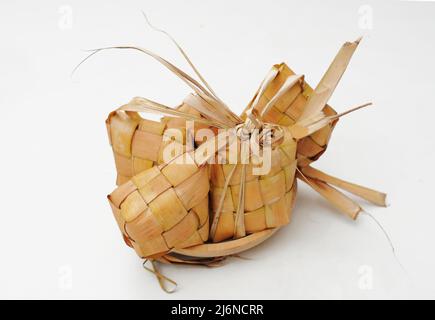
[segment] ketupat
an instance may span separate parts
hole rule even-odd
[[[167,61],[144,49],[133,47],[117,47],[121,49],[135,49],[154,57],[189,85],[196,92],[187,99],[187,105],[197,112],[178,111],[139,97],[109,115],[109,133],[117,162],[118,182],[125,182],[108,197],[126,243],[134,248],[140,257],[168,263],[184,263],[213,264],[226,256],[236,254],[253,247],[270,237],[278,228],[288,223],[295,199],[297,178],[305,182],[343,213],[355,220],[362,209],[359,205],[332,186],[340,188],[381,206],[385,206],[385,194],[335,178],[309,166],[324,153],[335,125],[339,117],[347,113],[337,114],[327,103],[346,68],[358,44],[359,40],[343,46],[315,90],[304,82],[303,76],[297,76],[284,64],[274,66],[241,117],[236,116],[214,93],[205,81],[203,86]],[[218,143],[216,150],[226,149],[226,145],[220,145],[218,140],[208,141],[198,147],[200,141],[196,141],[196,150],[182,149],[192,160],[192,164],[163,163],[159,157],[162,145],[160,138],[170,119],[166,118],[162,123],[150,123],[140,118],[138,112],[160,112],[167,116],[201,123],[203,127],[226,128],[264,129],[270,127],[278,128],[282,135],[272,149],[272,171],[261,176],[253,176],[248,170],[252,169],[248,164],[208,164],[211,155],[198,161],[195,156],[203,151],[208,145]],[[129,161],[126,170],[116,157],[120,155]],[[134,164],[138,156],[145,164],[140,171]],[[161,284],[164,277],[156,272]],[[209,190],[211,211],[208,210]],[[178,119],[175,126],[183,127]]]

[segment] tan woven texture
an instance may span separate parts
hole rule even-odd
[[[118,187],[107,197],[125,242],[145,261],[143,267],[155,274],[163,291],[172,292],[167,285],[177,283],[158,272],[155,262],[193,264],[212,266],[219,265],[225,257],[237,255],[262,243],[283,226],[290,222],[297,191],[297,179],[301,180],[318,193],[340,212],[355,221],[363,208],[343,191],[380,206],[386,206],[386,194],[335,177],[310,166],[325,152],[335,126],[340,117],[371,105],[367,103],[347,110],[339,114],[327,104],[337,86],[361,40],[344,43],[316,87],[312,89],[301,75],[297,75],[285,64],[274,65],[241,116],[236,115],[217,95],[173,38],[169,36],[192,68],[198,80],[156,54],[144,48],[126,46],[107,48],[136,50],[155,59],[190,87],[192,91],[178,108],[172,108],[145,98],[138,97],[109,114],[106,125],[116,164]],[[152,112],[165,116],[160,122],[142,119],[141,112]],[[258,169],[263,168],[270,158],[270,169],[259,174]],[[251,150],[252,141],[256,147],[259,153]],[[152,269],[144,265],[151,259]],[[175,154],[168,154],[168,149],[176,149]],[[235,157],[233,145],[238,153]]]
[[[200,244],[207,241],[209,232],[209,214],[208,205],[209,179],[207,166],[198,167],[195,163],[191,164],[178,164],[176,158],[166,165],[152,167],[135,176],[112,193],[109,198],[118,225],[128,244],[133,247],[139,256],[145,258],[163,255],[174,248],[183,248]]]
[[[284,141],[272,151],[272,165],[269,173],[262,176],[256,176],[252,174],[253,165],[246,165],[245,196],[242,230],[238,230],[236,219],[240,189],[242,165],[210,164],[206,180],[204,170],[196,167],[195,171],[188,171],[191,175],[181,187],[170,182],[161,170],[163,148],[167,145],[163,141],[164,131],[170,128],[183,129],[183,141],[174,141],[183,145],[185,151],[185,119],[165,117],[159,122],[143,119],[137,112],[123,111],[112,112],[106,122],[118,172],[117,184],[121,185],[109,198],[118,224],[128,245],[134,248],[139,256],[149,258],[158,258],[164,256],[172,250],[186,248],[208,242],[220,242],[283,226],[289,223],[295,199],[297,182],[295,176],[297,165],[307,164],[318,158],[325,150],[335,123],[299,141],[294,140],[286,127],[293,125],[302,113],[312,90],[302,79],[289,89],[262,117],[263,121],[280,125],[284,128]],[[268,85],[255,109],[259,112],[276,94],[288,77],[295,74],[284,64],[272,66],[278,71],[276,78]],[[171,211],[184,213],[183,218],[173,218],[171,226],[162,224],[162,218]],[[203,200],[190,207],[181,193],[188,197],[198,192]],[[210,222],[215,220],[220,201],[222,202],[216,227],[209,240]],[[199,113],[185,103],[177,109],[194,114]],[[186,170],[182,165],[173,164],[174,172],[178,174]],[[337,113],[327,105],[323,111],[328,115]],[[201,124],[195,124],[195,129],[204,128]],[[154,212],[152,207],[164,209]],[[207,193],[210,189],[210,207]],[[199,146],[199,141],[195,141],[195,145]],[[203,190],[208,191],[203,196]],[[160,198],[160,192],[164,193]]]
[[[239,201],[242,165],[226,164],[214,164],[210,165],[211,175],[211,200],[212,216],[214,220],[220,208],[217,226],[215,232],[211,234],[211,241],[217,242],[261,231],[266,229],[279,227],[289,223],[292,210],[296,187],[295,173],[297,164],[296,157],[296,141],[292,139],[288,131],[284,129],[286,133],[283,142],[276,148],[272,152],[271,170],[268,174],[259,176],[253,174],[253,164],[246,165],[244,213],[244,220],[237,236],[236,215]]]
[[[107,122],[108,133],[115,157],[119,187],[108,197],[120,229],[127,244],[135,249],[140,257],[171,263],[189,263],[214,264],[225,256],[236,254],[260,244],[281,227],[289,223],[297,189],[297,179],[301,180],[325,198],[328,202],[350,218],[356,219],[362,211],[361,206],[339,190],[343,190],[378,205],[385,205],[386,194],[329,175],[310,166],[315,161],[325,152],[333,130],[340,117],[371,104],[362,105],[338,114],[327,104],[347,66],[360,40],[344,44],[314,90],[304,80],[303,76],[297,75],[284,63],[274,66],[263,82],[242,116],[237,116],[214,93],[202,77],[202,82],[207,89],[167,61],[146,50],[138,49],[155,58],[191,87],[195,93],[188,96],[182,105],[176,110],[144,98],[136,98],[109,115]],[[254,163],[245,163],[240,157],[236,164],[208,164],[209,160],[216,158],[222,150],[228,155],[230,146],[217,137],[202,143],[196,139],[192,144],[190,137],[186,137],[186,120],[195,120],[195,130],[206,127],[216,133],[217,128],[234,129],[239,154],[242,137],[247,140],[258,135],[268,134],[266,129],[272,129],[271,170],[261,176],[253,173]],[[181,157],[168,158],[162,156],[170,142],[177,144],[184,153]],[[159,122],[142,119],[138,112],[158,112],[167,116]],[[182,129],[183,135],[177,140],[166,140],[165,131],[172,128]],[[216,144],[211,154],[203,155],[212,144]],[[183,156],[191,160],[188,164],[178,162]]]
[[[298,121],[306,106],[308,98],[314,90],[302,79],[295,84],[295,85],[288,89],[282,97],[277,100],[275,104],[266,111],[262,118],[263,121],[278,124],[287,127],[293,125]],[[316,160],[325,152],[333,130],[338,120],[336,120],[309,136],[298,141],[297,155],[300,166],[305,166]],[[259,99],[259,102],[255,108],[260,114],[272,98],[273,98],[289,77],[296,74],[284,63],[271,67],[278,72],[276,77],[269,85]],[[337,115],[336,111],[328,105],[322,109],[326,116]],[[246,117],[245,113],[242,118]],[[253,99],[256,98],[257,93]]]
[[[184,146],[186,142],[185,120],[168,117],[163,118],[161,122],[158,122],[144,119],[136,112],[127,112],[119,110],[111,113],[106,121],[107,128],[110,142],[113,150],[117,173],[117,185],[120,185],[128,181],[135,175],[158,164],[163,163],[162,153],[168,142],[164,142],[163,136],[166,130],[172,128],[180,129],[183,134],[182,140],[174,140],[170,143],[179,143]],[[183,103],[178,109],[192,114],[199,115],[197,111]],[[205,127],[200,124],[195,124],[196,130]]]

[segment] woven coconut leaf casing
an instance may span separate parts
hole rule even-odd
[[[355,220],[362,211],[361,206],[338,189],[344,190],[380,206],[386,206],[386,194],[342,180],[310,167],[325,151],[339,117],[369,105],[363,105],[339,114],[327,104],[359,43],[358,41],[345,43],[315,89],[311,88],[301,75],[296,75],[285,63],[274,65],[246,109],[240,117],[234,114],[215,94],[204,80],[200,77],[205,87],[167,61],[144,49],[138,50],[155,58],[191,87],[193,91],[178,109],[170,108],[143,98],[135,98],[128,104],[111,113],[106,122],[109,138],[114,154],[117,173],[117,188],[108,197],[115,218],[125,241],[140,257],[166,263],[179,263],[212,265],[227,256],[240,253],[261,243],[290,221],[297,190],[297,179],[306,183],[346,216]],[[244,130],[248,132],[247,137],[264,134],[267,128],[272,128],[271,170],[261,175],[255,175],[253,171],[254,165],[239,158],[236,163],[210,163],[210,159],[216,159],[220,150],[229,155],[231,143],[227,144],[226,138],[222,139],[218,128],[235,129],[238,153]],[[195,130],[211,128],[214,137],[205,141],[195,140],[191,142],[186,125],[186,120],[195,120]],[[167,116],[159,122],[143,119],[139,112],[158,112]],[[168,159],[162,155],[170,143],[176,144],[182,152]],[[176,139],[166,140],[165,132],[172,128],[181,129],[182,134]],[[214,143],[213,154],[204,153]],[[162,287],[162,279],[168,279],[156,273]]]
[[[169,143],[164,141],[164,137],[165,131],[171,128],[178,128],[182,134],[182,137],[174,137],[170,143],[178,143],[182,145],[185,151],[186,140],[185,120],[174,118],[163,118],[160,122],[148,120],[143,118],[136,112],[126,112],[121,110],[117,110],[109,114],[106,123],[110,143],[113,151],[117,173],[117,178],[116,183],[118,186],[128,181],[135,175],[158,164],[163,163],[163,150]],[[200,115],[197,111],[183,103],[177,110],[182,111],[196,115]],[[196,130],[206,127],[198,122],[195,127]]]
[[[287,127],[295,124],[301,116],[307,104],[309,96],[313,93],[313,89],[303,79],[290,88],[277,100],[275,104],[268,109],[262,117],[262,121],[278,124]],[[325,152],[334,128],[338,120],[337,119],[309,136],[298,141],[297,157],[300,166],[306,166],[316,160]],[[259,99],[259,103],[254,108],[261,114],[263,109],[276,94],[290,76],[296,75],[284,62],[273,66],[272,70],[276,71],[277,75],[264,92]],[[338,114],[335,110],[327,104],[323,109],[326,116],[332,116]],[[250,104],[250,106],[258,94],[257,92]],[[242,113],[242,119],[246,118],[246,114]]]
[[[279,146],[272,150],[270,171],[264,175],[253,175],[253,164],[246,165],[244,212],[244,230],[239,230],[243,235],[255,233],[267,229],[279,227],[289,223],[295,195],[296,185],[295,175],[296,169],[296,141],[292,139],[288,131],[284,127],[284,140]],[[211,234],[211,241],[218,242],[233,238],[237,229],[235,224],[240,192],[241,174],[243,165],[225,164],[210,164],[211,175],[210,179],[211,185],[210,197],[211,205],[211,215],[214,220],[218,210],[219,216],[215,232]]]
[[[118,225],[128,245],[134,248],[138,255],[143,258],[164,255],[172,249],[183,248],[200,244],[207,241],[209,232],[209,210],[208,205],[209,183],[208,167],[191,164],[178,164],[175,159],[167,165],[155,166],[140,173],[114,191],[109,198]]]

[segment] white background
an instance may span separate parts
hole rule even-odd
[[[435,298],[434,222],[435,218],[433,196],[435,173],[434,111],[435,37],[435,2],[373,1],[67,1],[2,1],[0,5],[0,200],[0,298],[127,298],[140,299],[239,298],[278,299]],[[388,192],[391,206],[385,210],[362,202],[365,208],[379,219],[391,236],[406,273],[395,259],[384,236],[372,220],[364,215],[355,223],[336,212],[320,196],[301,184],[292,223],[259,247],[242,255],[252,260],[231,259],[224,267],[214,269],[165,265],[162,272],[179,282],[179,290],[173,296],[163,293],[152,275],[142,269],[140,259],[123,243],[106,199],[114,187],[115,170],[104,123],[108,113],[134,96],[144,96],[175,107],[190,90],[151,58],[132,52],[110,52],[94,57],[71,78],[72,68],[86,55],[83,50],[118,44],[136,44],[155,51],[188,71],[186,64],[168,40],[145,25],[140,9],[146,11],[153,23],[169,31],[185,48],[192,59],[222,98],[238,113],[242,110],[271,66],[284,61],[297,72],[305,74],[308,82],[315,85],[344,41],[365,37],[330,103],[339,111],[372,100],[376,107],[347,116],[337,126],[329,148],[316,167],[336,176]]]

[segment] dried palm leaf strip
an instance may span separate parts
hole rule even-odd
[[[337,187],[341,189],[351,193],[364,199],[376,205],[381,206],[388,206],[386,201],[387,195],[384,193],[371,189],[349,182],[340,179],[327,174],[312,167],[308,166],[301,169],[304,175],[307,177],[321,181]]]

